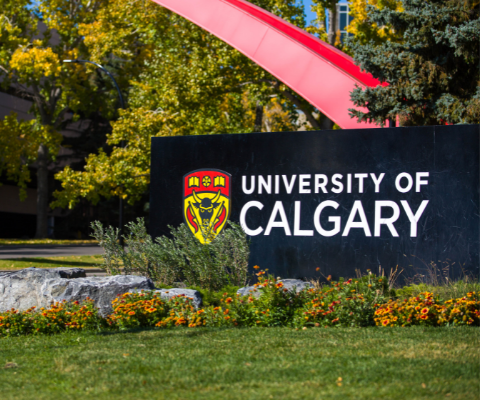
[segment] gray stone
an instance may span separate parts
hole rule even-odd
[[[106,316],[112,312],[111,302],[119,295],[137,289],[149,290],[154,289],[154,285],[151,279],[139,276],[127,275],[114,275],[116,276],[94,277],[58,280],[50,283],[50,292],[55,301],[84,301],[88,297],[94,300],[96,308],[99,308],[99,312],[102,316]]]
[[[154,289],[154,284],[150,279],[138,276],[126,275],[99,277],[76,277],[85,275],[85,271],[79,268],[69,269],[60,268],[54,269],[43,269],[29,268],[23,270],[7,273],[0,275],[0,311],[5,311],[12,308],[22,311],[34,306],[38,308],[50,306],[52,302],[65,300],[70,301],[83,301],[88,297],[94,300],[95,304],[99,309],[101,315],[106,316],[112,311],[111,302],[116,296],[137,289]]]
[[[52,270],[54,271],[58,271],[60,275],[61,278],[68,279],[72,279],[86,277],[86,272],[84,269],[80,268],[63,268],[58,268]]]
[[[310,283],[297,279],[286,279],[278,281],[283,283],[283,288],[292,291],[298,292],[313,287]],[[237,294],[241,296],[246,296],[251,295],[257,298],[261,295],[262,291],[260,290],[254,291],[255,287],[253,286],[249,286],[238,289]]]
[[[0,276],[0,311],[5,311],[9,309],[14,308],[22,311],[34,306],[39,307],[44,307],[49,305],[53,299],[44,295],[44,284],[48,281],[63,280],[59,271],[55,269],[44,269],[28,268],[22,270],[11,272],[6,272]]]
[[[180,288],[175,288],[171,289],[155,289],[154,292],[160,295],[162,298],[167,299],[180,295],[192,299],[192,304],[195,308],[199,308],[202,304],[202,299],[201,294],[197,290]],[[131,292],[140,292],[141,290],[137,289]]]

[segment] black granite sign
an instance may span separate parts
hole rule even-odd
[[[186,220],[193,234],[207,226],[211,229],[223,229],[225,217],[240,223],[251,240],[251,266],[257,264],[283,277],[328,276],[353,276],[356,269],[377,271],[379,266],[388,271],[398,265],[409,276],[428,272],[428,266],[433,262],[440,268],[450,266],[450,273],[461,270],[478,275],[479,263],[479,166],[480,126],[465,125],[309,132],[289,132],[152,138],[150,230],[154,237],[170,233],[166,225],[177,226]],[[229,176],[231,185],[226,193],[225,179]],[[227,209],[221,200],[228,198]]]

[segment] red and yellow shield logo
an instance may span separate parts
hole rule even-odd
[[[212,169],[201,169],[189,173],[184,176],[183,188],[184,200],[184,220],[197,239],[203,244],[211,242],[224,228],[227,220],[230,214],[231,204],[230,198],[231,194],[230,180],[231,176],[229,173],[220,170]]]

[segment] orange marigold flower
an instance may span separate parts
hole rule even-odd
[[[339,318],[334,318],[336,319],[332,320],[332,323],[335,323],[339,321]]]
[[[135,315],[135,311],[131,311],[127,314],[131,315]]]
[[[330,281],[332,278],[330,274],[327,278],[327,281]]]
[[[147,310],[151,313],[157,310],[156,308],[152,307]]]

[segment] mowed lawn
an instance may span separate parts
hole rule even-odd
[[[68,333],[51,336],[0,338],[0,399],[16,399],[242,399],[475,399],[479,399],[479,328],[455,328],[395,328],[330,329],[320,328],[297,331],[289,328],[193,329],[148,330],[131,332],[92,334]]]
[[[0,259],[0,270],[11,270],[29,268],[33,267],[38,268],[56,268],[60,267],[69,268],[101,268],[103,264],[103,259],[102,255],[91,255],[85,256],[69,256],[47,257],[11,258],[13,259]]]

